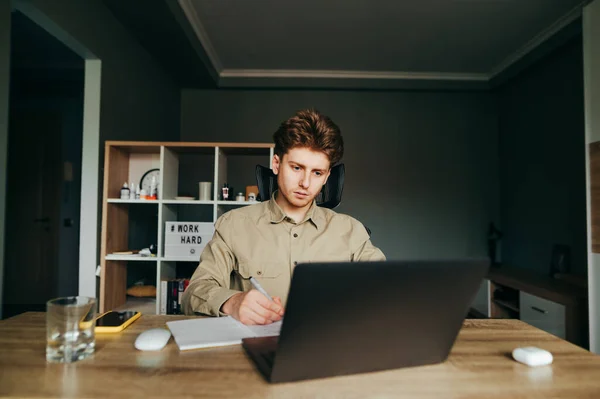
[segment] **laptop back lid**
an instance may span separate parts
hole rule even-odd
[[[401,261],[298,264],[294,271],[270,381],[281,382],[349,374],[437,363],[446,359],[455,340],[488,267],[488,260],[450,260],[446,261]]]

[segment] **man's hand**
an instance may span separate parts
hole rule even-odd
[[[246,292],[236,294],[227,300],[221,307],[223,313],[230,315],[244,324],[249,325],[263,325],[272,323],[281,320],[283,313],[283,307],[280,297],[274,297],[272,302],[258,291],[254,289]]]

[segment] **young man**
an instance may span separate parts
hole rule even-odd
[[[339,128],[327,117],[314,110],[301,110],[281,125],[274,135],[275,151],[272,164],[273,171],[277,176],[278,189],[270,199],[258,204],[230,211],[221,216],[215,224],[215,234],[202,253],[199,264],[182,299],[183,308],[186,314],[198,312],[215,316],[230,315],[246,324],[268,324],[282,319],[284,307],[281,298],[287,297],[293,269],[297,263],[315,261],[352,261],[385,260],[384,254],[372,244],[364,226],[354,218],[317,206],[314,200],[329,177],[331,167],[341,160],[343,153],[343,141]],[[271,297],[272,301],[253,287],[249,277],[254,277]]]

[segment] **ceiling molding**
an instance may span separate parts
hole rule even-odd
[[[551,25],[539,33],[522,47],[508,57],[498,65],[491,70],[489,75],[491,80],[518,62],[523,58],[560,31],[581,16],[585,2],[583,2],[575,7],[556,21]]]
[[[592,0],[582,0],[579,4],[548,27],[540,32],[523,46],[505,59],[488,73],[405,72],[383,71],[309,70],[234,69],[224,69],[221,61],[197,13],[192,0],[178,0],[179,5],[218,75],[218,87],[326,87],[331,84],[333,88],[352,88],[381,89],[387,86],[391,89],[428,87],[453,88],[460,89],[469,87],[479,89],[491,86],[494,81],[500,81],[499,76],[523,62],[539,47],[581,17],[584,6]]]
[[[317,78],[309,77],[298,77],[270,76],[254,77],[246,75],[241,77],[232,76],[220,78],[218,86],[220,88],[284,89],[307,89],[346,90],[461,90],[471,91],[476,90],[489,90],[490,86],[487,79],[479,80],[448,80],[416,79],[383,79],[362,77],[357,79],[321,76]]]
[[[179,4],[205,51],[214,69],[219,75],[223,69],[222,64],[202,23],[191,0],[178,0]]]
[[[412,80],[455,81],[489,81],[489,76],[485,74],[465,74],[459,73],[425,72],[421,73],[413,72],[372,71],[301,70],[276,70],[254,69],[223,69],[220,74],[220,78],[292,78],[315,79],[366,79],[389,80]]]
[[[412,88],[422,86],[423,82],[429,82],[448,83],[448,86],[463,88],[462,83],[473,83],[477,87],[487,86],[490,76],[486,74],[468,73],[418,72],[366,71],[306,70],[278,70],[256,69],[224,69],[219,57],[201,21],[191,0],[178,0],[179,5],[205,51],[219,77],[218,86],[229,87],[234,85],[253,86],[258,82],[266,86],[276,87],[282,85],[289,87],[306,86],[310,82],[309,86],[318,87],[334,83],[334,87],[382,88],[388,82],[397,82],[390,86],[391,88],[402,87]],[[315,79],[323,81],[314,83]],[[339,82],[346,79],[345,83]],[[267,83],[268,79],[273,81]]]

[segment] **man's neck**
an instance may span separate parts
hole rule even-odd
[[[287,201],[279,191],[276,195],[275,200],[286,216],[292,219],[297,223],[298,223],[304,219],[306,215],[312,204],[310,203],[304,207],[300,208],[292,206]]]

